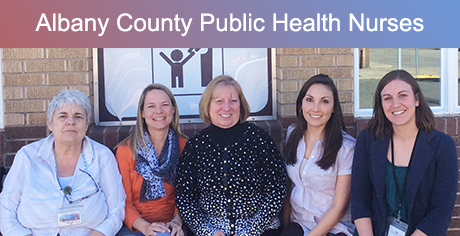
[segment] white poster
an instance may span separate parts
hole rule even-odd
[[[181,118],[199,118],[198,104],[202,93],[212,78],[222,74],[232,76],[241,86],[250,106],[251,115],[272,115],[271,100],[271,81],[269,69],[269,50],[265,49],[221,48],[186,48],[122,49],[118,48],[114,49],[107,48],[99,51],[99,57],[103,58],[99,63],[99,70],[103,69],[99,76],[99,111],[100,122],[134,120],[136,116],[139,97],[145,87],[152,83],[160,83],[168,87],[174,94],[178,104]]]

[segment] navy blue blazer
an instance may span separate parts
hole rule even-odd
[[[418,229],[430,236],[438,236],[445,235],[451,219],[455,203],[459,177],[458,160],[455,144],[451,137],[434,129],[431,133],[420,132],[415,148],[407,185],[408,213],[408,236]],[[385,169],[389,144],[389,137],[377,138],[366,128],[359,134],[356,144],[352,169],[351,192],[351,208],[352,220],[367,217],[371,218],[375,236],[379,236],[384,233],[388,216],[386,198],[386,190]]]

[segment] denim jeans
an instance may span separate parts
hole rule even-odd
[[[136,233],[131,231],[127,226],[123,224],[123,226],[120,230],[116,235],[117,236],[143,236],[145,235],[141,232],[136,232]],[[168,233],[158,233],[157,236],[170,236],[170,234]]]

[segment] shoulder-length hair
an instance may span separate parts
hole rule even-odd
[[[170,126],[176,133],[178,136],[182,136],[179,126],[179,113],[176,101],[171,91],[165,86],[161,84],[155,83],[156,84],[151,84],[146,87],[141,94],[138,105],[136,124],[134,128],[134,133],[128,137],[125,141],[129,141],[129,146],[133,160],[137,159],[137,151],[139,147],[147,147],[143,137],[145,132],[148,128],[144,118],[142,117],[142,113],[144,109],[145,100],[147,93],[153,90],[160,90],[165,92],[169,98],[174,111],[172,120]]]
[[[213,79],[207,86],[201,97],[199,104],[199,110],[200,118],[206,123],[210,124],[211,122],[209,111],[210,104],[212,100],[213,93],[217,86],[221,84],[226,85],[230,85],[234,87],[237,91],[240,102],[240,114],[239,121],[244,122],[249,117],[250,113],[249,105],[238,82],[231,77],[226,75],[220,75]]]
[[[328,75],[323,74],[319,74],[308,79],[302,87],[297,97],[296,104],[297,126],[292,132],[285,147],[285,152],[284,154],[285,162],[290,165],[294,165],[297,160],[297,148],[298,144],[308,127],[308,125],[303,115],[302,108],[302,103],[309,88],[315,84],[321,84],[326,86],[332,92],[334,101],[333,112],[330,118],[326,124],[323,132],[324,136],[322,145],[323,147],[323,154],[321,159],[316,162],[317,165],[323,169],[326,170],[336,162],[337,154],[343,143],[342,130],[345,130],[345,126],[338,96],[337,88],[332,80]]]
[[[384,134],[389,136],[393,135],[393,128],[391,123],[385,115],[383,108],[381,94],[382,91],[387,84],[394,80],[401,80],[407,83],[411,86],[415,99],[418,99],[419,105],[416,107],[415,112],[416,125],[418,129],[427,132],[431,132],[434,128],[435,121],[434,120],[434,116],[429,106],[424,97],[419,85],[411,74],[404,70],[395,70],[386,74],[379,82],[375,91],[374,98],[374,102],[373,115],[368,124],[369,130],[375,134],[377,138],[382,138]]]

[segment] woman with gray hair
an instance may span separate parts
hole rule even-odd
[[[54,235],[67,236],[85,235],[95,236],[100,235],[113,236],[121,227],[124,216],[125,194],[115,158],[109,149],[85,136],[91,114],[91,107],[88,97],[82,92],[75,90],[62,90],[49,104],[47,114],[47,126],[52,133],[46,138],[22,147],[17,153],[5,181],[4,191],[0,194],[0,229],[3,236],[15,235]]]

